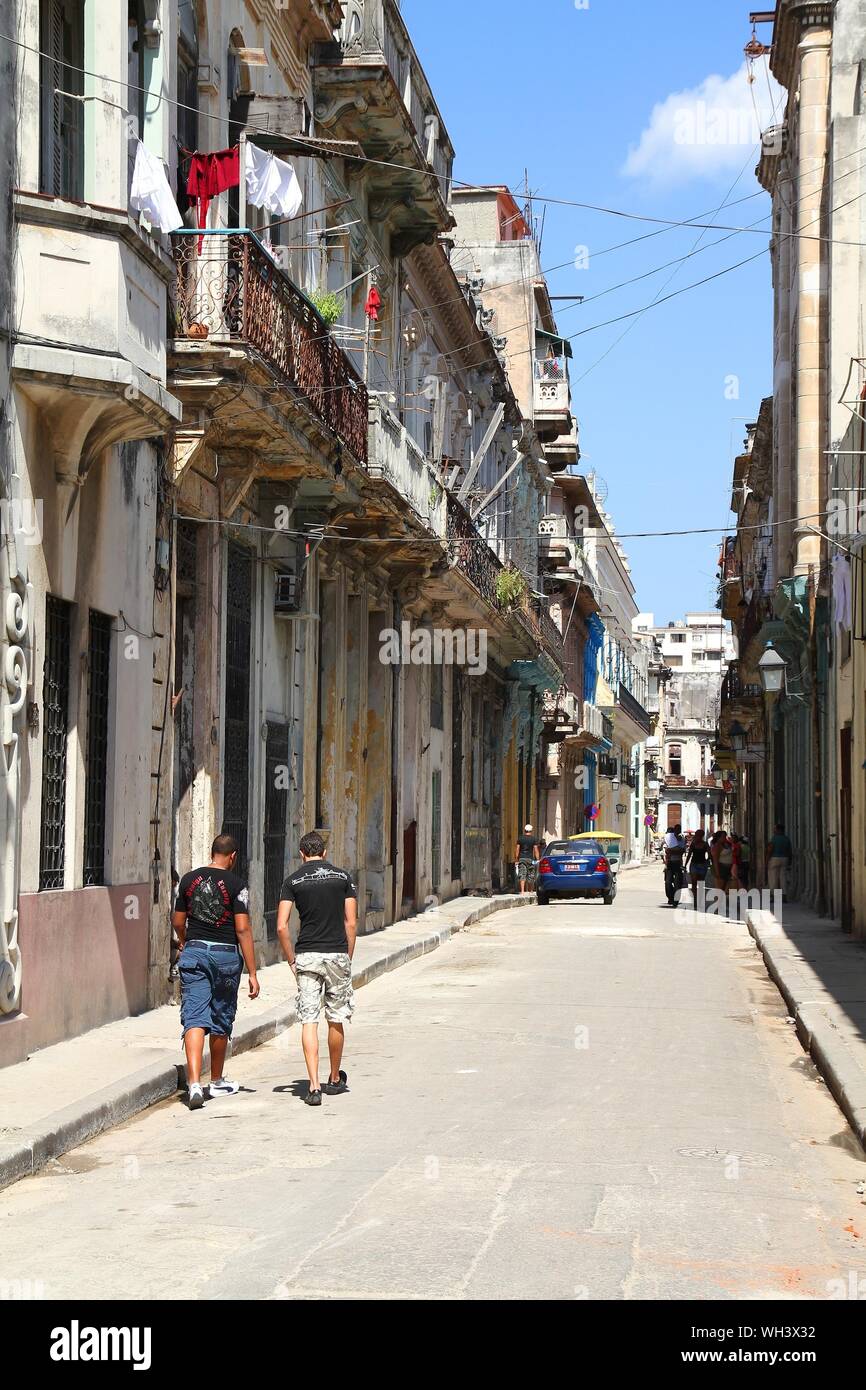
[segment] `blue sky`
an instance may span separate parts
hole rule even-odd
[[[770,204],[753,177],[757,161],[755,108],[764,127],[778,98],[761,59],[751,88],[745,78],[743,48],[750,36],[747,5],[735,0],[696,4],[680,0],[592,0],[582,9],[570,0],[403,0],[402,11],[457,152],[454,177],[469,182],[504,182],[517,190],[528,167],[530,187],[540,194],[677,220],[714,212],[724,200],[754,197],[700,219],[739,227],[767,216]],[[691,610],[714,607],[718,541],[729,522],[731,467],[746,428],[772,384],[772,308],[769,259],[765,253],[751,263],[648,311],[603,360],[628,321],[585,334],[574,341],[573,390],[585,471],[595,469],[608,484],[608,506],[619,532],[719,526],[718,535],[625,541],[641,608],[665,623]],[[688,254],[702,233],[681,227],[603,256],[605,248],[655,230],[653,224],[547,204],[541,261],[546,268],[568,263],[548,275],[552,294],[594,294]],[[559,314],[559,330],[569,335],[635,309],[767,249],[767,235],[740,232],[651,277]],[[589,248],[588,267],[574,268],[575,247]],[[701,248],[726,236],[724,231],[705,231]]]

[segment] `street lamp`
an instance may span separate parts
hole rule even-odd
[[[747,744],[747,733],[745,729],[738,721],[734,721],[730,726],[729,731],[729,735],[732,748],[736,752],[741,752],[745,751]]]
[[[784,691],[786,662],[769,641],[758,663],[758,669],[762,687],[765,694],[778,694]]]
[[[620,779],[618,776],[614,776],[611,780],[611,787],[614,792],[618,790],[620,785]]]

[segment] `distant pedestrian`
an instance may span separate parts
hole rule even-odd
[[[180,946],[178,965],[181,983],[181,1018],[187,1063],[188,1102],[190,1111],[200,1109],[205,1099],[201,1079],[205,1035],[209,1035],[211,1080],[208,1089],[210,1098],[235,1094],[240,1087],[224,1077],[224,1064],[235,1017],[243,963],[248,967],[250,999],[255,999],[260,993],[250,919],[248,886],[234,870],[238,850],[233,837],[222,834],[213,841],[210,864],[183,875],[178,885],[172,925]]]
[[[533,828],[531,824],[525,824],[523,835],[518,838],[515,847],[515,859],[516,875],[518,882],[519,893],[524,894],[527,890],[527,883],[531,885],[536,873],[536,865],[539,859],[539,846],[533,834]]]
[[[747,891],[750,886],[751,874],[751,844],[746,834],[739,836],[737,872],[740,886]]]
[[[720,827],[712,834],[709,845],[710,868],[708,872],[706,883],[708,888],[712,887],[718,889],[723,888],[722,875],[719,865],[719,858],[726,836],[724,831]]]
[[[705,882],[709,863],[709,848],[706,841],[703,829],[698,829],[693,835],[686,854],[685,865],[689,878],[695,908],[697,908],[697,886],[699,882]]]
[[[775,832],[769,841],[767,847],[768,887],[771,891],[778,890],[785,894],[787,872],[793,860],[793,847],[782,822],[776,822]]]
[[[351,963],[355,948],[357,925],[357,891],[350,874],[325,860],[325,843],[320,834],[314,831],[303,836],[299,844],[302,866],[287,877],[282,887],[277,918],[277,933],[285,956],[298,982],[297,1011],[302,1033],[302,1046],[310,1083],[305,1103],[315,1106],[322,1105],[322,1094],[335,1095],[348,1091],[346,1072],[340,1068],[345,1041],[344,1024],[354,1012]],[[323,1004],[328,1025],[329,1081],[320,1087],[319,1068],[318,1024]],[[293,904],[300,918],[300,932],[293,948],[290,932],[290,917]]]

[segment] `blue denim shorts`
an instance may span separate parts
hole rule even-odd
[[[183,1033],[192,1028],[203,1028],[206,1032],[230,1037],[236,1013],[239,986],[242,972],[242,958],[239,948],[194,940],[185,944],[178,962],[182,990],[181,1019]]]

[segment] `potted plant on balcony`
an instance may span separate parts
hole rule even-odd
[[[343,312],[344,298],[341,294],[318,289],[311,293],[309,297],[320,316],[330,329],[340,318]]]
[[[496,581],[496,591],[497,601],[503,609],[510,610],[519,605],[527,593],[527,582],[523,574],[519,571],[506,567],[497,574]]]

